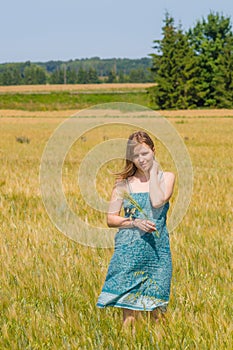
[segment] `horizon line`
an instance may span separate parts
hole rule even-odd
[[[146,56],[132,58],[126,57],[105,57],[93,56],[80,58],[62,59],[55,59],[41,60],[37,60],[33,61],[29,59],[28,60],[16,61],[8,61],[0,62],[0,64],[7,64],[20,63],[24,63],[28,62],[33,63],[39,63],[56,62],[60,62],[58,61],[65,62],[69,63],[68,62],[84,60],[98,59],[101,60],[116,60],[120,59],[121,60],[125,59],[132,60],[139,60],[145,58],[150,59],[150,54],[149,54]]]

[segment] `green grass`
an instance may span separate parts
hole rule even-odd
[[[96,104],[115,102],[125,102],[139,104],[147,107],[149,103],[149,98],[146,92],[143,91],[139,92],[132,92],[122,91],[120,92],[111,92],[105,93],[101,92],[97,93],[83,92],[79,93],[67,92],[34,93],[5,93],[0,95],[0,109],[15,109],[33,111],[44,111],[74,109],[81,109],[89,107]]]

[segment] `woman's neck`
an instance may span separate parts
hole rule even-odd
[[[147,182],[149,179],[149,173],[146,173],[139,170],[138,169],[134,175],[134,177],[138,179],[142,182]]]

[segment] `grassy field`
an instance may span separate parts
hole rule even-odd
[[[146,89],[153,84],[103,84],[91,85],[88,84],[84,85],[40,85],[32,86],[30,91],[29,86],[19,86],[15,87],[3,86],[0,87],[0,109],[12,109],[32,111],[57,111],[71,109],[79,110],[99,103],[120,102],[125,102],[134,103],[146,106],[149,104],[149,98]]]
[[[35,85],[13,86],[0,86],[0,117],[52,117],[67,117],[82,109],[90,107],[96,104],[114,102],[124,102],[137,104],[154,109],[157,109],[155,105],[152,105],[148,94],[147,89],[153,85],[149,84],[95,84],[49,85]],[[204,110],[199,109],[197,110],[183,110],[159,111],[163,116],[172,118],[183,117],[233,117],[233,110],[226,109]]]
[[[121,330],[122,310],[111,308],[104,310],[97,309],[95,304],[103,284],[113,249],[90,248],[73,241],[58,231],[48,217],[41,198],[39,182],[39,170],[42,153],[46,143],[55,129],[63,121],[52,111],[45,111],[47,118],[36,116],[36,109],[32,118],[2,116],[0,122],[0,151],[1,173],[0,178],[1,268],[2,272],[0,294],[1,298],[0,341],[0,349],[124,349],[212,349],[233,349],[232,328],[232,197],[233,180],[232,175],[232,141],[233,127],[232,118],[221,116],[196,117],[186,113],[185,117],[177,115],[170,120],[185,142],[192,160],[194,173],[194,191],[190,206],[181,224],[170,234],[173,264],[173,274],[170,305],[168,309],[166,325],[152,325],[146,316],[137,327],[136,335],[132,336]],[[87,134],[85,141],[78,140],[68,154],[63,167],[64,190],[68,201],[78,215],[85,220],[105,226],[105,217],[90,209],[83,200],[77,186],[77,170],[83,157],[96,144],[107,138],[127,136],[132,130],[128,128],[120,129],[117,125],[110,128],[99,128]],[[111,163],[102,167],[97,177],[97,189],[106,199],[114,181],[107,170],[115,170],[119,164]],[[176,170],[166,149],[157,141],[158,156],[164,170]],[[29,137],[30,142],[21,144],[15,141],[17,136]],[[104,187],[101,180],[107,177]],[[171,207],[176,199],[174,195]],[[11,110],[8,104],[5,109]]]

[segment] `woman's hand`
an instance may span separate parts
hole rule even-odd
[[[150,172],[153,173],[158,174],[159,170],[159,164],[154,158],[153,161],[152,165],[150,169]]]
[[[156,228],[155,223],[149,220],[143,219],[136,219],[132,222],[134,223],[134,227],[137,227],[142,230],[146,232],[147,232],[151,233],[155,231]]]

